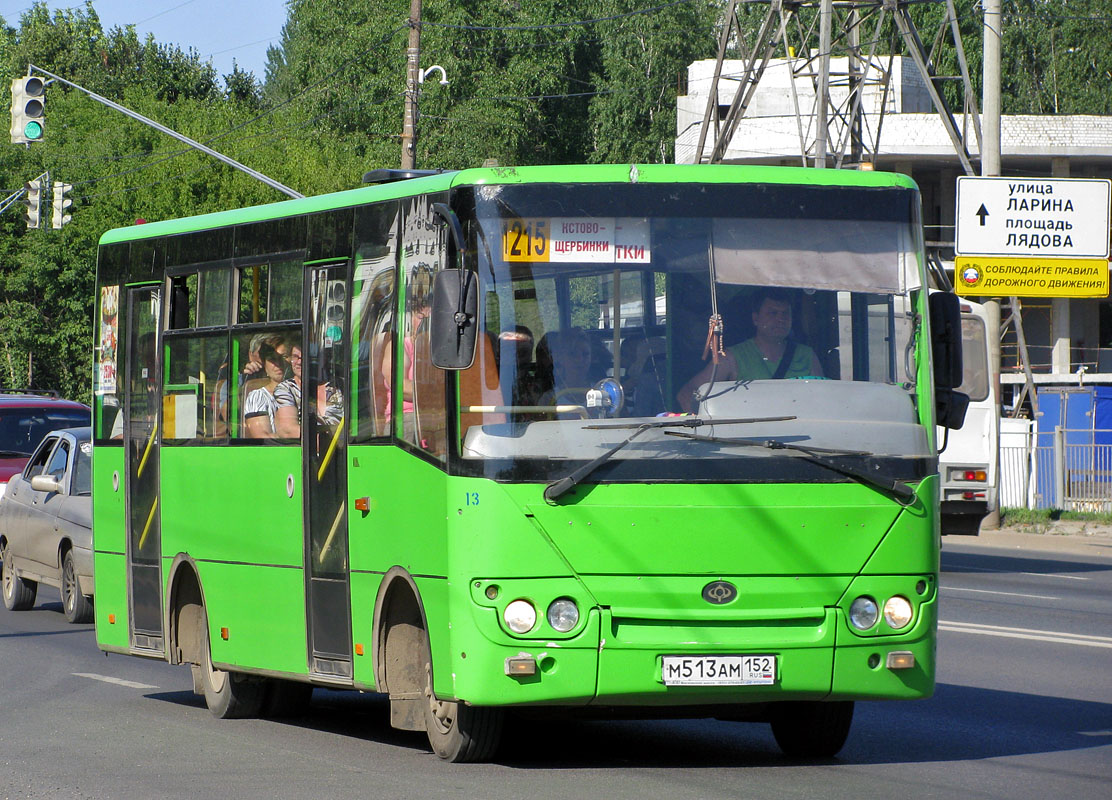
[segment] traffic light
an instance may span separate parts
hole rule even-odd
[[[12,84],[11,128],[10,133],[12,143],[26,143],[42,140],[44,131],[45,85],[41,78],[30,76],[13,79]]]
[[[340,340],[342,336],[345,317],[346,285],[343,280],[331,280],[327,282],[325,304],[325,348]]]
[[[73,188],[72,184],[58,182],[54,182],[53,187],[52,222],[52,228],[56,229],[60,229],[72,219],[71,215],[66,213],[73,203],[72,199],[66,196]]]
[[[40,223],[42,202],[42,180],[37,178],[25,183],[25,189],[24,202],[26,206],[26,221],[28,229],[37,229],[41,227]]]

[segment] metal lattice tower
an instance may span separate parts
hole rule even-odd
[[[894,57],[905,54],[915,65],[966,174],[975,174],[965,137],[971,129],[980,151],[980,121],[953,0],[731,0],[722,25],[716,64],[696,150],[695,163],[720,163],[768,65],[775,59],[784,59],[792,72],[790,83],[803,162],[818,167],[855,166],[872,158],[879,148],[885,103],[892,82]],[[741,76],[726,76],[739,82],[726,115],[718,114],[718,89],[726,54],[732,43],[745,52]],[[929,3],[946,7],[928,50],[910,13],[910,7]],[[756,32],[747,36],[737,12],[741,4],[768,6],[764,18]],[[960,81],[963,102],[961,126],[946,101],[946,84]],[[880,89],[882,98],[880,115],[866,115],[863,103],[866,88]],[[795,88],[798,80],[812,81],[814,105],[805,107]],[[947,48],[952,48],[957,71],[947,75],[940,67]]]

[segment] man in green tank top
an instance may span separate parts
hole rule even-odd
[[[721,360],[714,375],[715,381],[740,381],[808,377],[823,377],[822,369],[813,349],[788,339],[792,326],[791,294],[785,289],[766,288],[758,291],[752,296],[754,336],[728,348],[726,358]],[[682,387],[677,396],[677,402],[684,411],[690,412],[697,409],[692,392],[710,380],[714,362],[709,362]]]

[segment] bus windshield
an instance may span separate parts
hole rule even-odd
[[[497,464],[478,471],[499,477],[544,478],[566,470],[565,462],[595,458],[629,435],[629,427],[605,423],[657,420],[684,413],[721,421],[702,436],[682,436],[657,425],[614,454],[616,479],[698,478],[694,462],[712,462],[705,474],[721,481],[723,458],[739,462],[802,461],[787,449],[770,449],[731,439],[781,442],[913,463],[929,455],[929,443],[916,409],[914,362],[915,321],[908,298],[920,288],[914,192],[903,189],[855,189],[758,184],[694,186],[598,185],[475,186],[462,203],[478,271],[482,331],[475,369],[482,369],[488,344],[501,392],[477,397],[460,384],[461,461]]]

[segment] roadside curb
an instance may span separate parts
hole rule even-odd
[[[1055,555],[1084,555],[1107,559],[1112,563],[1112,528],[1103,525],[1091,530],[1083,530],[1079,524],[1077,530],[1060,529],[1056,531],[1054,527],[1044,532],[1029,532],[1013,528],[1006,528],[990,531],[982,531],[978,536],[942,535],[943,550],[948,545],[965,545],[977,547],[1025,551],[1035,555],[1039,553]]]

